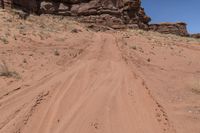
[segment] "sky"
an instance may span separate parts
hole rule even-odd
[[[190,33],[200,33],[200,0],[142,0],[142,5],[144,8],[147,15],[151,17],[152,20],[151,23],[168,22],[184,22],[188,23],[187,28]]]

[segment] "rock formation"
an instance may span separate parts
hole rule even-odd
[[[187,31],[186,24],[182,22],[176,23],[149,24],[151,19],[145,13],[144,8],[141,7],[141,0],[133,0],[131,3],[131,0],[0,0],[1,7],[6,8],[19,8],[25,11],[40,14],[53,14],[67,16],[72,16],[81,21],[81,22],[92,23],[108,26],[116,29],[127,28],[142,29],[156,31],[161,33],[174,34],[182,36],[189,36]],[[195,36],[197,35],[192,35]]]
[[[190,35],[191,37],[200,39],[200,33],[196,33],[198,34],[192,34]]]
[[[0,7],[3,8],[7,8],[7,7],[11,8],[12,4],[11,5],[11,0],[0,0]]]
[[[187,24],[182,22],[178,22],[180,23],[165,23],[155,24],[151,24],[149,25],[149,29],[155,31],[162,33],[169,34],[174,34],[182,36],[187,36],[189,35],[187,31]]]
[[[131,2],[128,0],[53,0],[19,0],[10,0],[6,0],[11,2],[12,7],[19,7],[24,10],[37,13],[55,14],[62,15],[72,16],[76,17],[81,21],[89,23],[93,23],[100,24],[112,27],[113,28],[119,28],[128,27],[137,28],[148,29],[148,23],[151,19],[145,14],[144,10],[141,6],[141,1],[139,0],[133,0],[135,1]]]
[[[0,8],[4,8],[3,3],[3,2],[4,1],[0,0]]]

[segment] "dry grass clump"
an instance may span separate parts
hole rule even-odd
[[[19,78],[19,74],[16,72],[11,71],[7,68],[9,67],[7,66],[5,61],[1,61],[0,64],[0,76],[9,77]]]
[[[137,47],[134,45],[129,48],[136,50],[137,50]]]
[[[191,88],[191,91],[195,94],[196,94],[200,95],[200,80],[198,81],[197,81],[194,83],[193,84]]]
[[[61,55],[60,54],[58,50],[56,48],[54,51],[54,55],[57,56]]]
[[[4,44],[8,44],[9,43],[7,39],[4,37],[0,37],[0,41],[4,43]]]

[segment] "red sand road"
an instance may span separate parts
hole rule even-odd
[[[97,32],[89,31],[79,24],[73,26],[82,30],[78,33],[71,33],[69,29],[62,31],[59,28],[57,33],[52,32],[48,34],[47,40],[40,39],[32,35],[34,30],[38,31],[37,22],[31,22],[33,25],[32,29],[27,30],[25,36],[20,34],[16,40],[10,39],[8,44],[0,46],[1,59],[6,61],[8,67],[19,73],[20,79],[4,77],[0,77],[0,133],[102,133],[196,133],[200,133],[200,89],[198,85],[200,81],[200,49],[199,40],[190,39],[167,35],[163,35],[156,33],[148,33],[140,31],[127,31],[119,32],[115,31],[103,32]],[[25,26],[31,23],[27,19],[27,22],[22,22]],[[10,26],[9,29],[15,29],[15,27]],[[49,24],[56,23],[52,20]],[[46,19],[46,16],[42,16],[41,18]],[[60,40],[57,39],[62,36]]]

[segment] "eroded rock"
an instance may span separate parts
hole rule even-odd
[[[177,22],[179,23],[165,23],[155,24],[151,24],[149,25],[149,29],[155,31],[162,33],[169,34],[174,34],[182,36],[189,36],[188,32],[187,31],[187,24],[182,22]]]
[[[200,33],[196,33],[198,34],[191,34],[190,36],[194,38],[200,39]]]
[[[22,10],[38,14],[51,14],[67,16],[71,16],[82,22],[96,24],[94,25],[108,26],[115,29],[129,28],[134,29],[140,29],[156,31],[161,33],[170,34],[174,34],[182,36],[189,36],[187,31],[186,24],[182,22],[176,23],[149,24],[151,18],[147,16],[144,10],[141,6],[141,0],[0,0],[1,7],[7,8],[11,7],[18,8],[22,9]],[[193,37],[199,37],[199,35],[190,35]]]
[[[109,26],[115,28],[132,27],[129,25],[135,25],[135,24],[140,28],[148,30],[148,23],[151,19],[145,14],[144,10],[141,6],[141,1],[139,0],[133,0],[135,1],[131,2],[128,0],[114,0],[116,1],[110,0],[61,0],[54,1],[52,0],[15,0],[8,0],[6,1],[10,1],[10,5],[13,7],[19,7],[26,11],[38,13],[43,14],[43,13],[48,14],[52,14],[65,15],[72,16],[76,17],[81,21],[89,23],[95,23],[104,25]],[[134,27],[136,26],[131,26]]]

